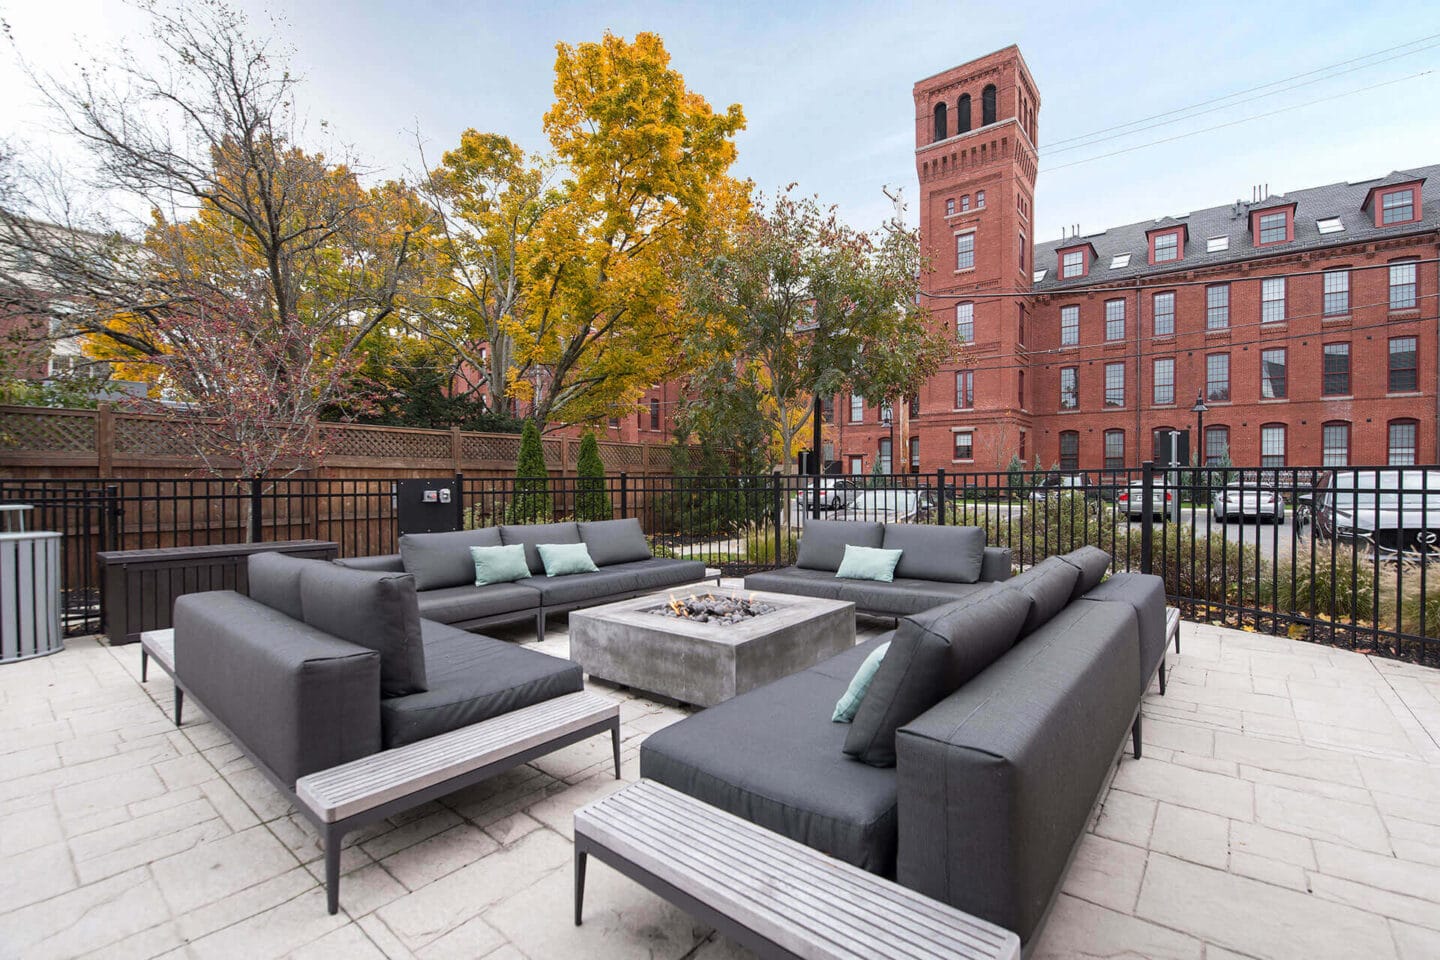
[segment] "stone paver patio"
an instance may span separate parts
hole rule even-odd
[[[601,864],[592,864],[584,928],[571,925],[571,813],[577,806],[617,788],[609,768],[609,738],[596,738],[354,836],[345,854],[341,914],[328,917],[319,883],[320,849],[306,824],[196,708],[179,731],[169,721],[171,687],[163,674],[138,684],[139,646],[113,648],[83,638],[55,657],[0,668],[0,956],[458,958],[723,958],[749,955]],[[1440,956],[1440,671],[1236,631],[1184,623],[1168,696],[1145,700],[1145,759],[1123,758],[1092,820],[1034,956],[1170,958],[1299,957],[1431,958]],[[623,700],[624,775],[637,777],[639,743],[684,712],[596,685]],[[568,641],[559,628],[540,647],[563,657]]]

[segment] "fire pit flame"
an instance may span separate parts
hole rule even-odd
[[[760,600],[752,593],[747,599],[737,591],[728,597],[718,597],[711,592],[702,597],[694,594],[683,600],[671,593],[668,603],[648,610],[654,615],[693,620],[703,623],[733,624],[770,613],[776,609],[773,605]]]

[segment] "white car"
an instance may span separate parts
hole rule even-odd
[[[1212,512],[1215,523],[1226,523],[1232,518],[1254,517],[1259,521],[1269,521],[1278,525],[1285,521],[1285,509],[1283,499],[1273,491],[1251,485],[1232,484],[1215,491],[1212,497]]]
[[[849,477],[823,476],[820,480],[819,506],[823,510],[831,510],[843,508],[854,496],[858,481]],[[801,509],[808,509],[810,496],[813,490],[814,477],[806,477],[799,499]]]
[[[1383,553],[1432,553],[1440,548],[1440,471],[1423,469],[1355,470],[1335,471],[1323,477],[1315,493],[1315,520],[1319,534],[1332,538],[1369,540]]]

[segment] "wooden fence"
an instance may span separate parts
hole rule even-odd
[[[179,426],[163,416],[118,411],[103,403],[97,410],[0,406],[0,476],[15,478],[193,478],[202,474],[201,465]],[[520,435],[341,424],[324,425],[324,461],[315,468],[297,473],[302,477],[389,479],[459,473],[496,477],[513,475],[520,447]],[[598,449],[608,472],[636,475],[665,475],[672,472],[672,453],[666,445],[601,441]],[[574,476],[579,440],[569,437],[542,438],[546,464],[553,476]]]

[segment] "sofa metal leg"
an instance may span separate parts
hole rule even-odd
[[[611,729],[614,760],[615,779],[621,779],[620,736],[620,730],[618,716],[613,722]]]
[[[1132,726],[1132,750],[1134,758],[1138,760],[1142,755],[1142,747],[1141,743],[1142,735],[1142,720],[1141,715],[1137,713]]]
[[[340,862],[343,834],[329,824],[324,829],[325,866],[327,906],[328,914],[333,915],[338,914],[340,873]]]
[[[581,925],[582,918],[585,878],[588,853],[577,849],[575,857],[574,878],[574,923],[577,927]]]
[[[1163,655],[1158,668],[1158,675],[1159,691],[1160,695],[1164,696],[1166,692],[1166,661]]]
[[[182,722],[182,717],[184,694],[183,689],[177,684],[174,690],[174,722],[177,727],[181,726]]]
[[[537,610],[536,615],[536,637],[537,641],[544,641],[546,633],[546,616],[544,610]]]
[[[141,683],[148,682],[148,668],[149,656],[142,644],[141,653]]]

